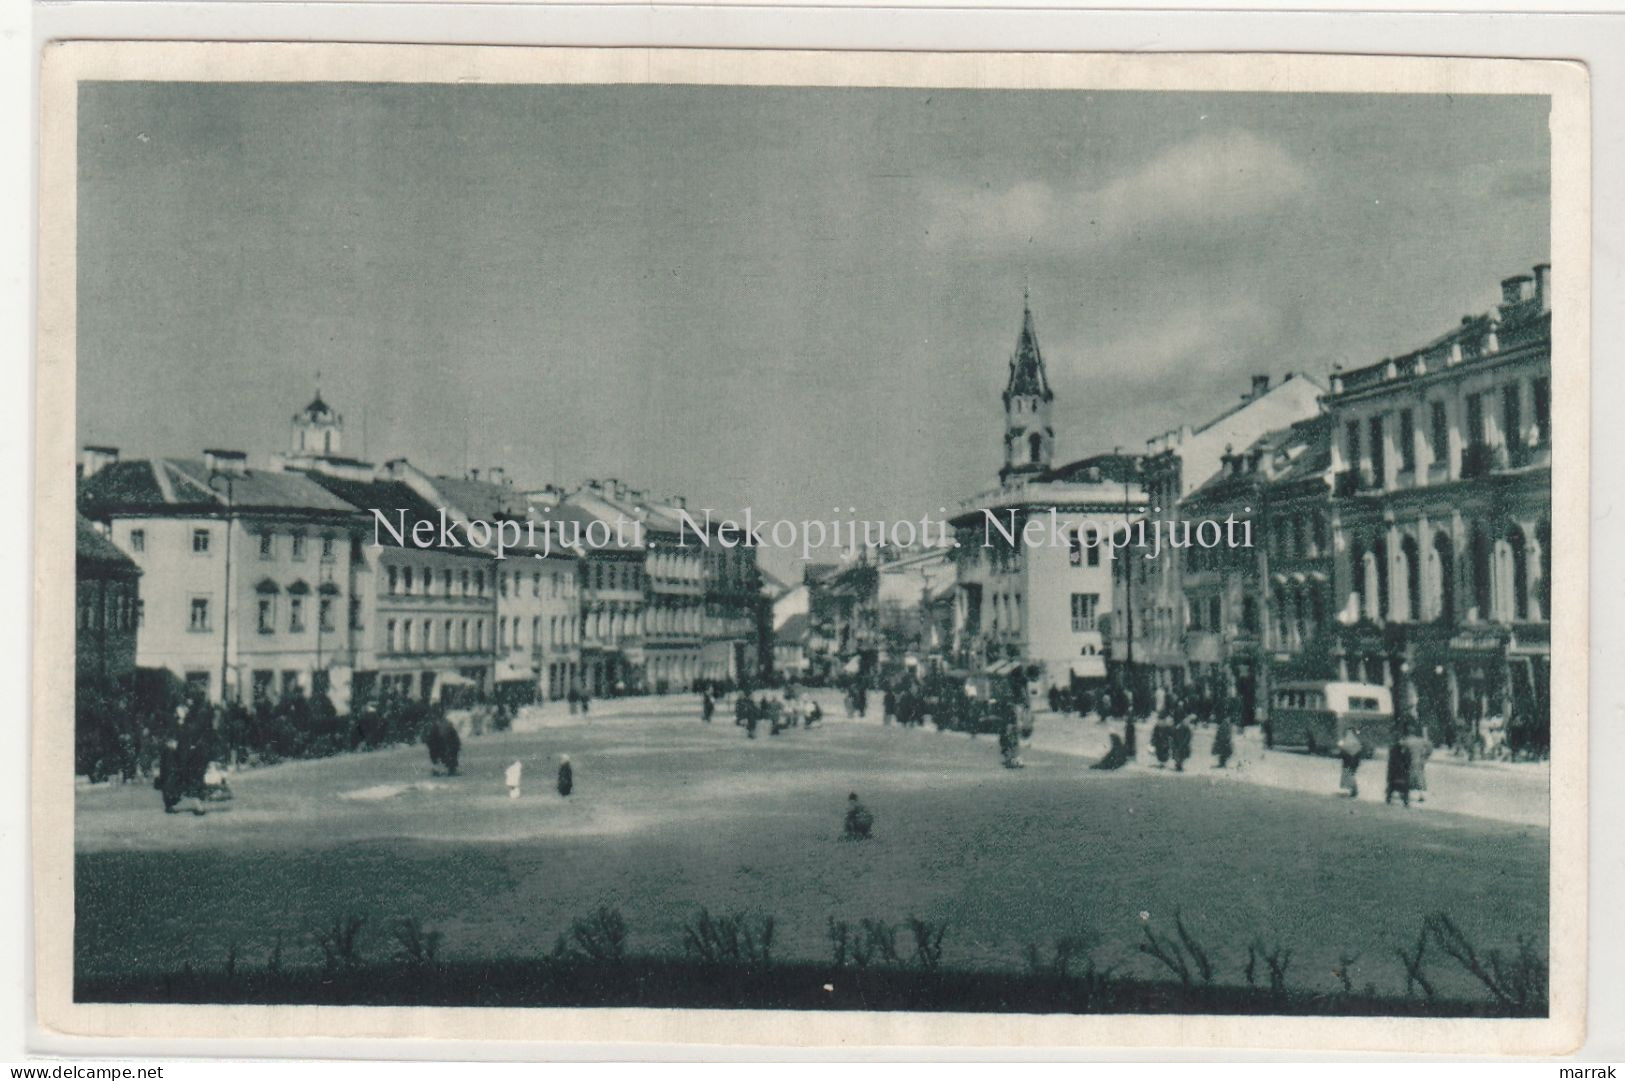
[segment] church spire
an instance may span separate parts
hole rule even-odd
[[[1015,396],[1035,397],[1047,402],[1054,398],[1047,380],[1047,374],[1039,345],[1030,304],[1030,295],[1024,290],[1022,327],[1009,366],[1009,379],[1003,396],[1007,407]]]

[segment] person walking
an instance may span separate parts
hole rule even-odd
[[[571,685],[567,693],[567,698],[570,715],[577,714],[580,703],[580,692],[576,686]]]
[[[1166,717],[1159,714],[1154,721],[1151,733],[1151,745],[1157,761],[1158,768],[1165,768],[1171,756],[1172,750],[1171,730]]]
[[[1425,725],[1419,729],[1419,734],[1403,736],[1402,741],[1409,754],[1409,789],[1414,795],[1418,803],[1425,802],[1426,782],[1425,769],[1427,761],[1433,750],[1433,746]],[[1416,730],[1407,727],[1407,732]]]
[[[1176,771],[1183,772],[1185,763],[1191,755],[1192,746],[1193,730],[1183,717],[1177,719],[1171,729],[1170,734],[1172,746],[1172,754]]]
[[[898,702],[898,695],[889,685],[884,692],[882,699],[883,719],[883,725],[890,726],[897,714]]]
[[[1407,809],[1410,804],[1410,753],[1403,743],[1402,739],[1397,734],[1388,751],[1386,774],[1385,803],[1391,804],[1396,794]]]
[[[706,689],[702,694],[702,719],[704,723],[711,724],[715,711],[716,705],[710,690]]]
[[[1128,763],[1129,758],[1123,739],[1113,732],[1110,736],[1111,745],[1105,756],[1089,767],[1092,770],[1111,771],[1121,768]]]
[[[1215,768],[1225,769],[1234,751],[1231,725],[1228,717],[1221,717],[1216,731],[1212,747],[1212,755],[1218,759]]]
[[[561,754],[557,777],[557,789],[560,797],[569,797],[572,793],[574,785],[573,778],[573,769],[568,754]]]
[[[1123,743],[1126,755],[1131,760],[1137,759],[1137,734],[1134,720],[1131,716],[1126,718],[1123,737]]]
[[[864,840],[871,838],[874,821],[874,816],[862,803],[856,793],[849,793],[843,829],[845,838],[849,840]]]
[[[1340,788],[1351,798],[1358,798],[1357,772],[1365,749],[1358,730],[1351,728],[1346,731],[1337,744],[1341,765]]]

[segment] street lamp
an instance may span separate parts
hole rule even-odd
[[[227,703],[227,685],[229,666],[229,645],[231,622],[230,616],[231,588],[231,562],[233,519],[234,474],[213,469],[209,476],[209,488],[213,491],[216,478],[224,478],[226,486],[226,502],[223,599],[221,609],[222,628],[221,677],[220,689],[222,707]]]

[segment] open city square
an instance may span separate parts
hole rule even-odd
[[[1570,295],[1550,260],[1549,100],[1537,96],[1104,93],[898,89],[101,82],[81,93],[71,925],[74,1003],[204,1003],[1549,1018],[1562,910],[1554,901],[1553,771],[1567,766],[1553,686],[1565,564],[1554,534],[1553,455],[1569,423],[1554,394],[1554,324]]]

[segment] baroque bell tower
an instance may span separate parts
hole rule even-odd
[[[1041,474],[1050,468],[1054,450],[1054,432],[1051,421],[1052,393],[1039,346],[1028,296],[1024,294],[1023,323],[1014,353],[1009,361],[1009,376],[1003,399],[1005,411],[1004,464],[1000,472],[1001,482]]]
[[[318,386],[315,397],[304,409],[294,415],[291,422],[292,450],[295,456],[314,457],[334,456],[340,454],[343,423],[342,416],[333,411],[323,399]]]

